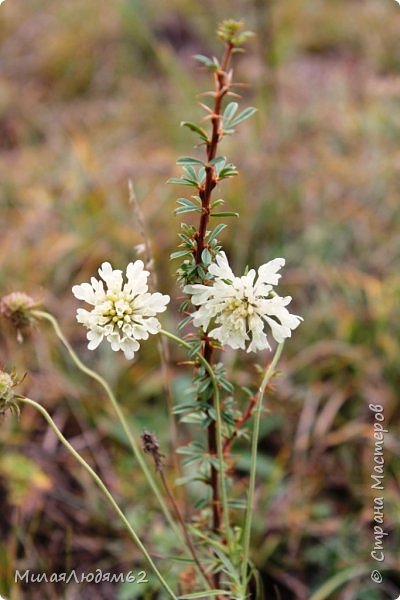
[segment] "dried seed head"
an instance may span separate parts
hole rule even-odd
[[[17,332],[17,338],[22,343],[24,335],[28,334],[35,320],[32,311],[37,305],[31,297],[22,292],[13,292],[3,297],[0,301],[0,315],[8,321]]]
[[[156,435],[144,430],[141,437],[142,441],[142,446],[145,453],[151,454],[154,460],[155,466],[158,471],[161,471],[163,467],[163,463],[164,455],[161,454],[159,450],[159,445]]]
[[[8,410],[18,416],[20,411],[19,412],[19,407],[17,402],[18,398],[14,391],[14,387],[16,387],[23,379],[18,378],[15,371],[11,371],[11,373],[9,373],[0,369],[0,415],[4,415]]]

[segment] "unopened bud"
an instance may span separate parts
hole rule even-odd
[[[231,19],[225,20],[219,24],[217,31],[217,37],[221,40],[226,43],[232,44],[232,46],[239,46],[247,41],[248,39],[254,35],[254,33],[250,31],[242,31],[244,23],[241,21],[237,21]]]
[[[35,320],[32,310],[37,307],[37,303],[29,296],[22,292],[13,292],[3,297],[0,301],[0,315],[10,323],[17,332],[17,337],[18,341],[22,342],[25,334],[26,336],[29,332]]]
[[[17,401],[19,397],[15,394],[14,389],[23,379],[18,378],[14,370],[10,373],[9,373],[0,369],[0,415],[4,415],[8,410],[18,416],[20,411]]]

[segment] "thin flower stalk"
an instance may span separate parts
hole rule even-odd
[[[274,374],[284,346],[284,342],[281,342],[277,347],[273,358],[266,371],[258,391],[256,404],[253,411],[254,421],[252,436],[251,457],[251,462],[247,502],[243,532],[243,553],[241,575],[243,594],[243,598],[247,597],[246,592],[248,584],[248,579],[247,575],[248,571],[252,517],[253,509],[256,478],[257,458],[260,425],[263,406],[263,401],[266,388]]]
[[[105,484],[93,469],[73,447],[63,435],[47,411],[38,403],[31,399],[24,397],[20,397],[18,401],[30,406],[39,412],[47,422],[59,440],[68,451],[79,463],[93,479],[113,508],[121,520],[135,543],[140,550],[159,581],[162,587],[170,598],[174,600],[179,600],[164,578],[151,557],[147,550],[129,521],[123,512],[120,508]]]

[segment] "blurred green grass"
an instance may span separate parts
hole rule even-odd
[[[399,274],[400,56],[398,41],[400,11],[395,2],[298,0],[194,2],[190,0],[124,0],[100,5],[93,0],[33,0],[29,3],[7,1],[0,9],[0,293],[21,289],[41,299],[57,316],[80,354],[110,379],[131,414],[146,427],[159,433],[166,450],[169,438],[162,380],[156,344],[145,345],[138,361],[131,365],[105,348],[90,354],[85,347],[84,332],[76,326],[71,286],[86,279],[106,259],[121,267],[136,256],[134,247],[142,241],[128,197],[127,182],[131,177],[153,242],[161,289],[171,290],[174,267],[166,259],[175,246],[179,223],[172,213],[177,192],[164,182],[176,172],[176,156],[188,153],[194,140],[178,126],[181,119],[197,119],[196,95],[209,85],[206,75],[194,67],[191,54],[219,52],[213,34],[216,22],[226,17],[243,17],[258,35],[237,63],[238,78],[252,85],[244,93],[244,102],[258,107],[259,113],[222,147],[241,172],[238,179],[220,190],[229,207],[242,213],[222,240],[238,269],[281,255],[288,260],[282,288],[294,297],[294,308],[306,320],[286,348],[281,377],[269,402],[273,421],[264,423],[253,560],[263,572],[268,597],[294,598],[306,600],[320,584],[346,567],[368,561],[372,543],[371,510],[372,429],[368,403],[382,403],[390,433],[386,447],[385,526],[389,532],[385,565],[392,574],[380,588],[365,580],[349,583],[329,597],[341,600],[376,600],[398,593],[399,492],[398,395],[400,380],[399,322],[400,278]],[[0,593],[11,594],[13,565],[41,568],[82,561],[88,565],[118,565],[125,542],[114,523],[105,520],[105,509],[89,481],[82,481],[79,469],[57,450],[56,465],[52,459],[55,448],[43,424],[28,412],[18,426],[7,420],[1,429],[1,496],[13,517],[2,524]],[[150,535],[145,528],[153,503],[138,472],[132,490],[132,463],[125,456],[124,441],[106,409],[101,393],[77,374],[48,331],[39,330],[22,347],[1,330],[0,363],[29,373],[25,386],[31,395],[43,401],[81,445],[143,524],[143,533],[157,552],[169,554],[174,542],[164,537],[161,519]],[[58,598],[59,591],[39,586],[27,596],[15,589],[13,598]],[[173,366],[180,356],[173,351],[171,369],[177,397],[188,381]],[[37,485],[26,476],[26,459],[38,461]],[[244,474],[248,468],[248,449],[242,446],[237,469]],[[50,473],[52,488],[40,486],[42,470]],[[69,466],[72,481],[63,482],[59,472]],[[57,483],[71,495],[60,504]],[[69,549],[63,532],[72,527]],[[240,356],[236,377],[242,382]],[[172,291],[176,307],[179,290]]]

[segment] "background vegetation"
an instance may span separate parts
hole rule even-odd
[[[71,285],[86,280],[104,259],[120,267],[136,257],[135,246],[143,241],[128,197],[127,182],[131,177],[153,243],[161,290],[170,291],[175,267],[167,259],[176,246],[179,219],[172,216],[177,191],[164,182],[176,172],[176,156],[189,153],[192,137],[177,126],[182,119],[197,120],[196,94],[209,87],[207,76],[192,62],[192,54],[218,52],[214,34],[216,23],[225,17],[242,18],[258,35],[238,62],[240,79],[252,85],[244,91],[245,101],[260,110],[223,149],[241,172],[223,191],[230,208],[243,214],[221,238],[237,269],[283,255],[288,260],[282,289],[295,298],[295,310],[306,319],[284,351],[282,374],[268,400],[270,412],[263,422],[253,559],[262,572],[266,598],[307,600],[320,585],[349,567],[369,564],[372,547],[372,416],[367,404],[382,403],[389,432],[385,448],[385,542],[384,583],[372,584],[368,573],[343,585],[327,597],[339,600],[379,600],[399,594],[399,418],[400,354],[399,345],[400,253],[400,85],[399,6],[391,0],[268,0],[168,0],[56,0],[8,0],[0,8],[0,294],[25,290],[55,312],[79,354],[110,379],[129,414],[160,437],[166,455],[170,438],[157,345],[149,342],[132,365],[105,346],[95,353],[87,352],[83,331],[75,322]],[[150,586],[33,585],[28,589],[13,584],[15,568],[50,572],[75,569],[119,572],[143,564],[94,488],[35,413],[25,410],[19,423],[7,418],[0,429],[0,592],[13,599],[160,598],[150,575]],[[170,578],[184,571],[170,559],[175,546],[134,463],[127,456],[124,438],[106,407],[102,392],[77,372],[50,332],[43,327],[21,346],[2,324],[0,362],[28,373],[24,389],[43,403],[75,446],[83,452],[113,488]],[[172,351],[169,376],[178,401],[191,379],[175,366],[181,355]],[[238,447],[237,473],[245,475],[249,464],[249,446]],[[170,328],[174,328],[179,317],[170,313]],[[177,307],[178,288],[172,292]]]

